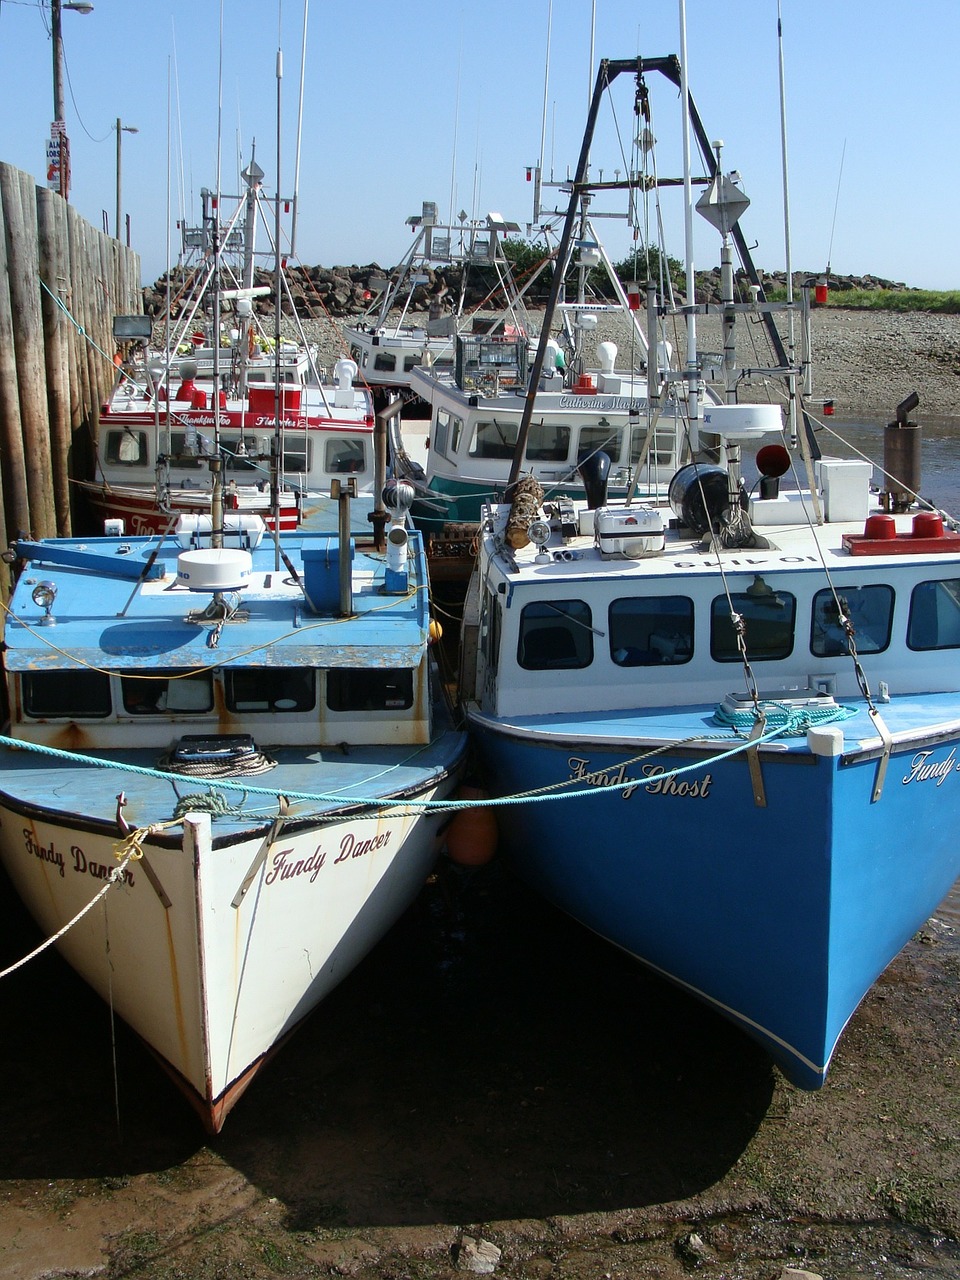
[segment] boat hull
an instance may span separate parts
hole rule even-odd
[[[101,522],[110,519],[121,519],[125,535],[138,536],[165,533],[181,514],[210,512],[209,492],[200,490],[193,494],[182,491],[177,495],[175,512],[158,509],[155,489],[134,486],[124,487],[92,482],[77,482]],[[326,493],[310,491],[300,495],[299,502],[286,497],[279,508],[279,529],[283,532],[333,532],[338,529],[339,513],[337,500]],[[351,500],[350,516],[352,526],[362,531],[370,530],[369,512],[374,508],[371,494],[362,493]],[[269,530],[277,527],[272,510],[265,504],[240,501],[226,510],[260,515]]]
[[[261,827],[224,838],[212,837],[209,814],[188,815],[169,830],[145,836],[141,857],[131,858],[98,905],[69,927],[57,944],[64,958],[143,1039],[177,1081],[211,1132],[219,1132],[228,1112],[270,1054],[381,938],[418,893],[436,855],[444,818],[386,809],[327,816],[324,821],[300,821],[288,828]],[[0,855],[13,884],[46,937],[58,932],[91,902],[118,864],[120,830],[28,802],[0,792]],[[460,751],[446,775],[410,798],[442,800],[455,787]]]
[[[133,487],[126,488],[93,482],[77,482],[101,523],[109,519],[122,519],[124,532],[132,536],[142,536],[166,532],[179,515],[187,513],[210,513],[211,505],[209,491],[203,490],[191,495],[182,492],[176,499],[176,511],[164,511],[158,508],[155,490]],[[260,516],[269,530],[278,527],[282,531],[296,531],[300,526],[300,512],[296,502],[284,501],[279,508],[279,526],[267,502],[253,504],[244,502],[231,509],[250,511]]]
[[[838,1038],[875,979],[946,896],[960,872],[955,833],[960,812],[960,733],[939,743],[929,756],[908,745],[892,755],[880,799],[872,801],[879,761],[867,752],[826,758],[801,749],[760,752],[764,804],[756,803],[751,775],[743,754],[718,762],[716,750],[664,750],[643,763],[637,742],[598,744],[515,730],[477,712],[471,718],[493,794],[506,796],[564,784],[584,793],[578,798],[512,805],[503,811],[503,839],[523,877],[576,919],[715,1008],[762,1043],[793,1084],[809,1090],[822,1086]],[[694,765],[691,771],[666,782],[662,774]],[[913,829],[927,833],[919,846],[909,839]],[[927,767],[942,764],[942,786]]]

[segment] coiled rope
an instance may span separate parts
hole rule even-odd
[[[768,726],[778,728],[783,736],[801,736],[809,729],[832,723],[842,722],[857,714],[855,709],[844,706],[813,708],[799,708],[775,701],[762,701],[757,705],[764,715]],[[757,721],[757,709],[753,707],[743,710],[731,710],[722,704],[718,704],[711,721],[720,727],[732,729],[738,735],[748,733]]]
[[[277,766],[277,760],[258,749],[238,758],[221,762],[201,761],[179,761],[168,755],[161,758],[159,771],[181,775],[185,777],[216,780],[234,777],[255,776],[269,772]]]

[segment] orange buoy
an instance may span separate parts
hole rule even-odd
[[[489,806],[476,806],[457,811],[447,832],[446,847],[449,858],[458,865],[466,867],[482,866],[490,862],[495,855],[498,837],[497,826],[493,808]],[[459,799],[484,799],[488,796],[482,789],[462,785],[456,794]]]
[[[428,630],[429,638],[429,643],[433,644],[437,642],[442,638],[443,630],[441,623],[438,620],[434,619],[430,621]]]

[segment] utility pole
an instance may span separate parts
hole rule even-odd
[[[121,211],[121,163],[122,149],[121,144],[123,132],[135,133],[139,131],[137,127],[122,124],[121,119],[117,117],[116,124],[116,133],[117,137],[116,148],[116,209],[115,236],[118,240],[122,240]]]
[[[62,9],[87,14],[93,10],[93,4],[82,0],[50,0],[53,67],[53,100],[54,116],[48,148],[47,180],[50,187],[58,191],[64,199],[69,199],[70,177],[69,141],[66,133],[63,91],[63,51],[61,21]]]

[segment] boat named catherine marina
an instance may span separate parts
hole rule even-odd
[[[856,457],[824,457],[804,426],[794,436],[778,404],[739,404],[733,333],[741,314],[765,310],[762,292],[744,307],[733,299],[730,248],[736,220],[721,217],[726,396],[719,404],[704,401],[702,369],[687,379],[691,461],[676,470],[664,499],[612,500],[601,454],[585,460],[583,501],[550,494],[530,476],[519,476],[508,502],[485,506],[464,625],[461,695],[491,793],[509,803],[501,833],[520,872],[573,917],[716,1009],[763,1044],[791,1081],[805,1089],[821,1086],[842,1031],[872,983],[946,896],[960,873],[960,533],[957,521],[919,499],[919,427],[909,417],[919,398],[908,395],[886,429],[883,468]],[[597,95],[622,71],[634,74],[640,101],[651,60],[602,63]],[[760,481],[747,492],[745,451],[753,450]],[[790,404],[795,404],[799,367],[785,371]],[[727,190],[713,160],[710,190]],[[697,308],[689,298],[684,314],[693,325]]]
[[[382,548],[346,535],[297,532],[266,537],[259,516],[227,511],[219,532],[206,514],[183,515],[174,536],[20,541],[9,552],[18,573],[4,631],[4,663],[11,724],[1,746],[0,859],[25,904],[68,962],[152,1048],[213,1132],[275,1048],[374,945],[418,893],[436,855],[448,797],[462,769],[466,739],[451,721],[431,655],[425,554],[419,534],[405,531],[402,493]]]

